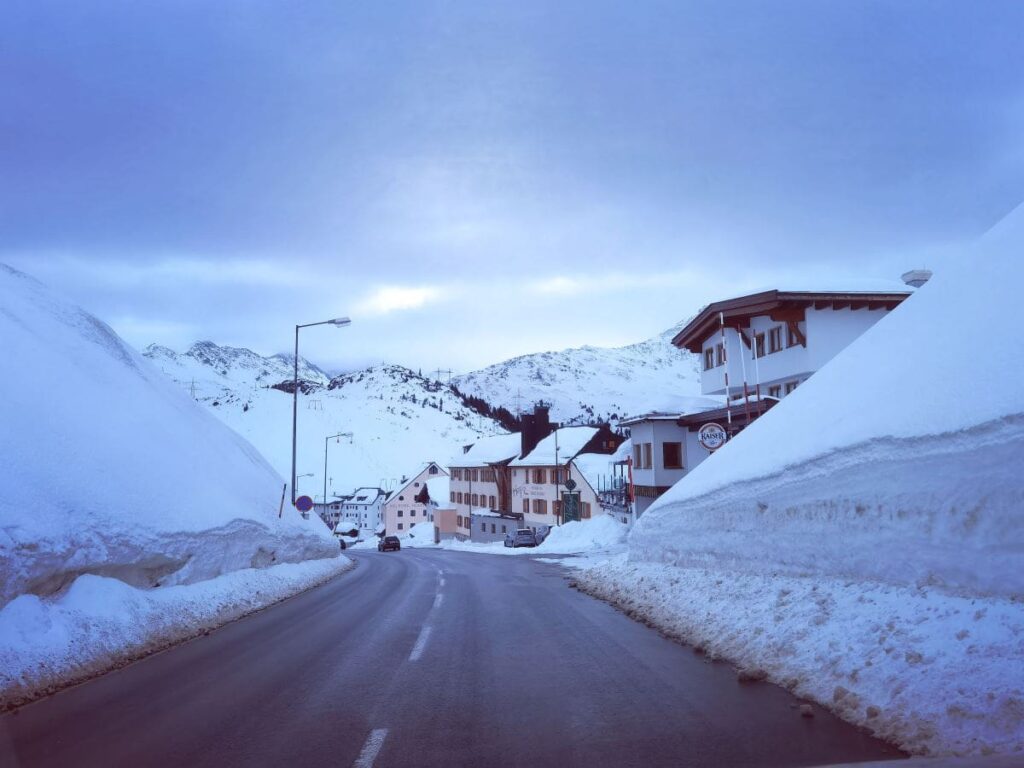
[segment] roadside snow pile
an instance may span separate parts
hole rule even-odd
[[[0,609],[0,708],[12,706],[98,674],[210,630],[318,584],[354,565],[346,557],[294,563],[284,563],[270,568],[237,570],[203,582],[151,590],[136,589],[117,579],[88,574],[78,578],[63,594],[49,599],[24,594]]]
[[[283,482],[247,442],[213,418],[95,317],[60,299],[35,280],[0,263],[0,336],[3,340],[0,377],[0,464],[4,469],[4,487],[0,497],[0,608],[23,595],[60,602],[83,576],[105,577],[98,583],[146,589],[205,581],[233,571],[320,558],[334,558],[331,568],[343,567],[337,543],[319,520],[305,520],[291,509],[278,519]],[[8,642],[33,628],[17,624],[24,611],[4,612],[0,630],[4,681],[16,680],[20,670],[10,666]],[[102,600],[91,603],[100,612]]]
[[[570,522],[553,528],[545,539],[533,552],[540,554],[573,554],[603,550],[610,550],[624,545],[629,530],[627,526],[610,515],[602,514],[587,520]]]
[[[596,552],[609,553],[623,549],[629,527],[617,521],[613,516],[603,514],[584,521],[576,521],[552,528],[545,540],[536,547],[506,547],[501,541],[485,543],[481,542],[460,541],[452,539],[443,541],[440,546],[445,549],[489,554],[525,556],[582,554]]]
[[[431,521],[416,523],[411,529],[400,534],[399,539],[402,547],[435,547],[435,526]]]
[[[977,251],[940,273],[738,437],[701,464],[646,512],[630,536],[628,562],[585,576],[586,588],[641,611],[662,626],[741,665],[751,665],[914,752],[960,754],[1024,750],[1024,388],[1024,337],[1020,333],[1018,287],[1024,280],[1024,209],[1020,209],[979,243]]]

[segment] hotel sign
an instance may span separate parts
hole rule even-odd
[[[723,446],[728,438],[725,430],[720,424],[712,422],[703,425],[698,432],[698,439],[701,445],[705,447],[709,451],[713,452]]]

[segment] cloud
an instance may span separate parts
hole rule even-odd
[[[51,254],[16,254],[10,260],[24,265],[36,275],[58,274],[62,276],[75,275],[77,279],[90,284],[127,288],[152,284],[227,285],[314,287],[319,282],[316,276],[305,268],[284,262],[261,258],[177,257],[154,258],[144,261]]]
[[[353,307],[353,314],[370,315],[384,315],[399,311],[404,311],[418,309],[428,304],[435,303],[446,297],[446,292],[439,287],[429,286],[412,287],[406,286],[387,285],[378,287],[363,298]]]

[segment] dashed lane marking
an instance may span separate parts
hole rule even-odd
[[[371,731],[357,759],[353,764],[353,768],[372,768],[373,765],[381,749],[388,732],[388,728],[379,728]]]
[[[444,596],[442,593],[437,593],[434,600],[433,607],[435,609],[439,608],[443,602]]]
[[[409,657],[409,661],[416,661],[420,659],[424,651],[432,631],[430,626],[424,626],[421,630],[420,634]]]

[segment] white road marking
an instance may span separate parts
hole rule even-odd
[[[431,633],[431,628],[428,626],[424,626],[414,646],[409,658],[410,661],[416,661],[420,659],[425,649]]]
[[[443,587],[445,584],[445,580],[443,576],[439,578],[439,586]]]
[[[443,602],[444,595],[441,593],[436,594],[433,606],[436,609],[440,607]]]
[[[353,768],[371,768],[381,749],[388,732],[388,728],[379,728],[371,731],[357,759],[353,764]]]

